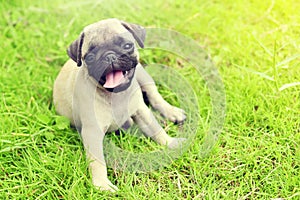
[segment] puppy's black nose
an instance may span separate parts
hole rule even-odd
[[[110,63],[116,61],[117,60],[117,56],[113,53],[110,53],[105,56],[106,61]]]

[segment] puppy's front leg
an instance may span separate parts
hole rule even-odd
[[[142,130],[145,135],[146,136],[151,138],[158,143],[162,145],[166,145],[170,148],[175,148],[180,147],[180,146],[185,139],[186,138],[174,138],[169,136],[160,125],[156,119],[155,118],[150,109],[144,104],[140,106],[140,107],[136,113],[133,117],[134,122],[138,124],[139,128]]]
[[[143,67],[139,64],[136,69],[137,77],[138,82],[143,92],[145,92],[150,103],[153,108],[157,110],[166,118],[176,123],[182,123],[186,118],[184,110],[181,109],[171,105],[166,101],[163,98],[159,93],[156,86],[154,81],[151,76],[147,73]]]
[[[92,177],[93,184],[97,187],[99,187],[101,191],[102,190],[116,191],[118,188],[111,183],[107,177],[107,169],[106,164],[104,159],[103,148],[103,140],[105,135],[102,130],[101,130],[97,127],[95,125],[89,124],[90,125],[84,124],[82,128],[82,130],[81,134],[83,142],[86,152],[87,158],[90,163],[89,162],[89,167]]]

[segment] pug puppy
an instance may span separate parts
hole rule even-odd
[[[136,123],[145,135],[162,145],[166,145],[170,148],[178,148],[184,140],[184,138],[174,138],[169,136],[159,124],[144,101],[142,92],[146,93],[148,100],[153,108],[159,111],[163,116],[172,121],[178,123],[183,122],[186,117],[183,110],[173,106],[166,102],[158,92],[153,79],[150,76],[144,69],[139,62],[139,55],[135,42],[143,49],[146,33],[144,28],[137,25],[124,22],[117,19],[106,19],[90,25],[84,28],[78,39],[73,42],[69,47],[67,52],[70,58],[64,65],[55,81],[53,93],[54,103],[57,113],[70,119],[72,125],[78,128],[80,132],[88,160],[90,161],[89,168],[91,172],[93,184],[103,190],[114,191],[118,189],[107,179],[107,170],[103,152],[103,140],[105,133],[114,131],[121,128],[128,128],[131,124]]]

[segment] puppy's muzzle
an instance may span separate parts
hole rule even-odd
[[[118,59],[116,54],[112,52],[107,52],[109,53],[106,53],[105,57],[105,61],[110,64],[114,64],[112,63],[114,62]]]
[[[101,77],[100,82],[101,82],[103,87],[107,89],[108,91],[112,91],[117,92],[122,91],[129,87],[130,84],[134,74],[135,68],[138,62],[136,57],[131,55],[132,56],[124,55],[126,54],[121,55],[117,55],[116,53],[109,51],[110,52],[106,52],[103,56],[104,59],[103,59],[107,66],[106,69]]]

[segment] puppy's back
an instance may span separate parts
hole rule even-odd
[[[54,105],[58,114],[65,116],[70,119],[72,124],[74,125],[73,114],[72,112],[74,89],[76,79],[79,69],[74,61],[70,59],[65,64],[62,68],[54,83],[53,96]]]

